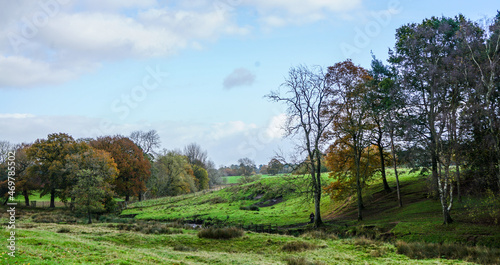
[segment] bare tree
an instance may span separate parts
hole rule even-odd
[[[10,142],[6,141],[0,141],[0,164],[4,162],[7,156],[9,151],[13,151],[14,147]]]
[[[304,160],[308,168],[314,201],[315,209],[314,226],[318,227],[322,225],[320,206],[322,192],[321,179],[321,163],[323,134],[336,115],[322,115],[327,107],[326,103],[331,101],[332,94],[322,69],[314,72],[305,66],[299,66],[290,68],[288,76],[280,88],[285,88],[284,92],[277,90],[266,96],[272,101],[285,103],[288,108],[287,111],[288,118],[285,127],[288,137],[296,135],[301,135],[301,141],[299,145],[301,152],[308,156]]]
[[[160,138],[156,130],[151,130],[147,132],[141,131],[136,131],[132,132],[129,138],[138,146],[141,148],[144,153],[153,156],[155,153],[154,149],[159,148],[161,143]]]
[[[200,167],[206,168],[207,160],[208,156],[206,150],[202,150],[201,146],[196,143],[191,143],[184,148],[184,150],[183,154],[187,157],[190,164],[195,165],[202,166]]]

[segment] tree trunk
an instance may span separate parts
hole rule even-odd
[[[460,182],[460,164],[457,160],[456,169],[456,175],[457,191],[457,197],[459,202],[462,202]]]
[[[55,191],[53,188],[50,193],[51,196],[50,201],[50,208],[55,208]]]
[[[91,215],[90,208],[88,211],[88,224],[92,224]]]
[[[432,174],[430,196],[435,199],[439,198],[439,193],[438,174],[438,167],[437,154],[435,153],[434,144],[432,144],[431,156],[432,168]]]
[[[138,201],[142,201],[142,194],[139,190],[138,197]]]
[[[29,195],[27,189],[23,189],[22,193],[25,199],[25,204],[27,207],[30,206]]]
[[[399,179],[397,167],[397,159],[395,151],[394,142],[394,137],[393,132],[390,133],[391,141],[391,151],[393,158],[393,165],[395,174],[396,184],[397,195],[398,199],[398,203],[399,207],[403,207],[402,199],[401,195]]]
[[[363,208],[362,195],[361,191],[362,192],[360,176],[360,155],[357,150],[355,150],[356,152],[355,158],[356,176],[357,196],[358,216],[358,221],[362,221],[362,210]]]
[[[125,201],[128,202],[129,202],[129,195],[127,194],[125,198]]]
[[[385,160],[383,152],[383,148],[380,142],[377,143],[378,147],[381,164],[381,173],[383,182],[384,190],[388,193],[390,193],[392,191],[388,184],[386,177],[385,166]]]
[[[446,207],[443,207],[443,216],[444,220],[443,224],[447,225],[453,223],[453,219],[451,217],[449,212]]]
[[[317,170],[312,169],[312,176],[314,180],[313,183],[314,187],[314,192],[315,210],[314,227],[317,228],[322,226],[323,224],[321,217],[321,196],[322,192],[321,181],[321,160],[320,153],[318,150],[314,150],[316,154],[313,154],[313,158],[315,155],[317,156],[316,161]],[[313,163],[312,168],[314,168],[315,164],[313,159]]]

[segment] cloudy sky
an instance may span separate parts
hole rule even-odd
[[[291,142],[282,139],[281,126],[285,117],[284,106],[269,102],[263,96],[280,86],[290,67],[300,64],[326,66],[351,58],[355,63],[368,68],[372,51],[379,58],[386,59],[388,48],[393,47],[395,28],[433,16],[454,16],[460,13],[476,21],[496,15],[496,1],[414,1],[392,0],[377,1],[357,0],[138,0],[0,0],[0,139],[15,143],[30,142],[56,132],[66,132],[76,138],[118,134],[127,135],[136,130],[158,130],[164,149],[180,149],[192,142],[200,143],[217,165],[236,163],[239,158],[250,157],[258,163],[267,163],[278,149],[290,150]]]

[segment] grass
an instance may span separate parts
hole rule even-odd
[[[321,239],[304,237],[299,240],[294,236],[247,232],[241,237],[225,240],[201,238],[197,236],[199,230],[183,229],[183,233],[175,234],[145,234],[138,231],[125,231],[117,229],[116,225],[121,224],[99,223],[89,225],[77,224],[36,223],[31,220],[34,213],[24,212],[16,230],[16,242],[18,247],[15,258],[8,256],[6,250],[0,251],[0,263],[5,264],[149,264],[388,264],[468,264],[464,262],[438,259],[413,260],[403,255],[396,253],[397,249],[393,245],[385,243],[372,247],[354,245],[350,239]],[[370,255],[374,248],[383,248],[388,249],[380,256]],[[2,222],[6,222],[6,214],[2,210]],[[0,233],[5,234],[5,226]]]
[[[239,183],[239,179],[243,177],[241,176],[225,176],[223,178],[227,184],[235,184]],[[283,174],[275,175],[270,175],[264,174],[262,175],[258,175],[262,178],[270,178],[279,177],[283,176]]]
[[[500,234],[497,226],[474,221],[469,215],[464,204],[456,203],[452,211],[455,222],[446,226],[442,225],[440,202],[426,198],[426,179],[417,173],[411,173],[404,169],[400,177],[404,207],[397,207],[395,191],[389,194],[385,193],[379,179],[370,182],[363,195],[365,205],[363,221],[357,223],[354,197],[341,201],[331,201],[326,195],[322,201],[323,219],[327,225],[321,230],[311,230],[311,225],[307,224],[313,204],[295,191],[304,184],[303,178],[267,177],[255,182],[210,192],[203,192],[134,203],[124,212],[122,217],[102,216],[93,225],[84,225],[81,219],[67,214],[61,209],[18,209],[16,225],[18,256],[14,260],[7,255],[7,249],[0,251],[0,263],[63,264],[469,264],[473,263],[488,264],[498,263],[499,250],[480,246],[500,247]],[[303,233],[300,237],[283,234],[256,233],[248,231],[241,235],[227,240],[199,237],[200,230],[191,229],[181,221],[207,221],[221,225],[254,224],[275,224],[289,229],[280,231],[291,234]],[[391,187],[395,186],[394,174],[388,169],[388,180]],[[7,212],[2,209],[0,222],[7,223]],[[0,234],[7,234],[6,227],[2,226]],[[260,211],[249,211],[251,207]],[[128,215],[135,218],[123,218]]]

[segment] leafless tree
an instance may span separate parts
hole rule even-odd
[[[288,118],[285,127],[288,137],[293,136],[300,136],[301,140],[299,144],[301,153],[305,153],[307,157],[303,159],[307,165],[310,176],[310,180],[315,208],[314,226],[318,227],[322,225],[320,206],[322,192],[321,179],[321,163],[323,134],[336,115],[324,115],[324,112],[327,107],[326,103],[331,100],[332,95],[324,72],[318,68],[316,73],[305,66],[298,66],[290,69],[287,77],[279,90],[271,92],[267,97],[272,101],[284,103],[287,107],[287,112]]]
[[[151,130],[147,132],[141,131],[135,131],[131,133],[130,138],[135,144],[141,148],[144,153],[153,156],[155,153],[154,149],[159,148],[161,143],[160,138],[156,130]]]

